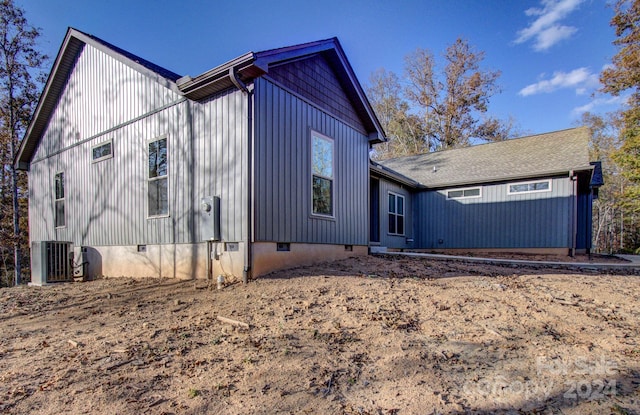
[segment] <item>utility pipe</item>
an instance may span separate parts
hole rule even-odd
[[[251,276],[252,249],[253,229],[253,223],[252,219],[253,211],[253,159],[252,155],[253,145],[253,91],[238,77],[234,67],[229,68],[229,78],[234,85],[247,96],[247,106],[248,118],[247,133],[248,137],[247,144],[247,199],[246,230],[246,234],[244,254],[243,283],[247,284]]]

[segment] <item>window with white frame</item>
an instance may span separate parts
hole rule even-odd
[[[167,137],[162,137],[148,143],[148,217],[168,215],[168,170]]]
[[[92,162],[96,162],[108,159],[113,157],[112,141],[108,141],[97,145],[92,148]]]
[[[394,235],[404,235],[405,231],[404,222],[404,203],[405,201],[404,196],[389,192],[388,197],[388,223],[388,233]]]
[[[475,187],[473,188],[458,189],[448,190],[447,193],[447,199],[455,199],[472,198],[476,198],[481,197],[481,187]]]
[[[312,213],[318,215],[333,216],[334,212],[333,208],[334,204],[334,143],[333,139],[312,131],[311,135],[312,155]]]
[[[513,194],[534,193],[552,191],[552,184],[551,180],[541,180],[539,181],[535,181],[516,183],[508,184],[508,194]]]
[[[55,196],[54,209],[54,216],[55,227],[62,227],[66,226],[65,205],[65,196],[64,173],[60,172],[55,174],[54,183],[54,192]]]

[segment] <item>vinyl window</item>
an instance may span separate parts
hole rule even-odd
[[[163,137],[149,142],[148,145],[148,217],[168,215],[168,163],[167,138]]]
[[[54,216],[55,227],[66,227],[65,202],[65,194],[64,173],[60,172],[55,174],[54,183],[54,192],[55,196],[54,207]]]
[[[477,198],[481,197],[482,193],[480,187],[475,187],[473,188],[458,189],[448,190],[447,193],[447,199],[456,199],[473,198]]]
[[[517,194],[532,193],[547,192],[552,190],[552,184],[551,180],[542,180],[540,181],[535,181],[516,183],[508,184],[508,194]]]
[[[113,152],[112,141],[108,141],[95,146],[92,149],[92,162],[97,162],[108,159],[113,157]]]
[[[405,200],[404,196],[389,192],[388,197],[388,233],[394,235],[405,235],[404,216],[404,210]]]
[[[311,136],[312,154],[312,213],[317,215],[334,216],[334,141],[330,138],[313,131]]]

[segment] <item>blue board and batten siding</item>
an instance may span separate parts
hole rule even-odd
[[[508,183],[485,185],[481,186],[482,198],[447,199],[447,189],[435,191],[424,191],[414,194],[415,232],[416,236],[415,247],[423,249],[496,248],[571,248],[572,211],[573,207],[572,199],[573,184],[568,177],[552,178],[552,191],[536,193],[508,194]]]
[[[246,96],[238,91],[227,92],[202,103],[188,101],[150,77],[144,75],[107,54],[87,45],[81,52],[30,166],[30,237],[32,241],[51,240],[71,241],[75,244],[92,246],[185,243],[200,242],[198,212],[201,196],[223,195],[221,202],[222,235],[224,240],[239,241],[246,237],[246,163],[248,129]],[[166,136],[168,149],[169,216],[147,218],[148,141]],[[56,172],[64,172],[66,226],[56,229],[54,223],[54,177]],[[113,147],[113,157],[92,164],[92,147],[111,140]]]
[[[414,244],[408,243],[408,239],[413,238],[413,221],[412,194],[407,188],[380,178],[379,192],[379,200],[382,208],[379,221],[381,245],[390,248],[395,248],[399,249],[408,248],[412,248]],[[404,197],[404,235],[389,234],[389,194],[392,193]]]
[[[369,143],[366,134],[317,106],[268,80],[260,78],[255,83],[256,114],[255,149],[255,241],[368,245],[368,162]],[[312,215],[311,170],[311,130],[334,139],[334,203],[335,219],[322,218]]]

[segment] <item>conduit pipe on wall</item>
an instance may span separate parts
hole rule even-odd
[[[252,249],[253,229],[253,223],[252,219],[253,211],[253,159],[252,155],[253,143],[253,91],[238,78],[235,68],[231,67],[229,70],[229,77],[234,85],[247,96],[247,115],[248,113],[247,138],[247,197],[246,234],[244,256],[243,283],[247,284],[251,276]]]

